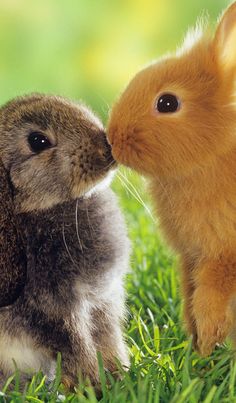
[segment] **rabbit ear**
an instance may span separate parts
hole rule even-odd
[[[234,2],[224,13],[220,21],[215,35],[214,42],[214,49],[217,58],[220,64],[225,72],[236,72],[236,2]]]
[[[12,304],[20,296],[26,281],[27,270],[26,257],[21,237],[20,228],[18,228],[17,217],[14,211],[14,206],[11,193],[11,190],[7,173],[0,157],[0,308]]]

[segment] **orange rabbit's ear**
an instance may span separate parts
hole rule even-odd
[[[225,73],[230,72],[236,72],[236,2],[234,2],[224,13],[221,19],[217,28],[213,44],[215,53],[219,63]]]

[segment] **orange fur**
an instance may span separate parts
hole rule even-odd
[[[113,155],[121,163],[135,169],[149,178],[151,192],[164,234],[174,249],[181,255],[182,263],[183,292],[185,305],[184,312],[188,330],[194,335],[196,346],[202,354],[209,354],[217,342],[222,342],[233,327],[233,300],[236,296],[236,100],[235,96],[236,66],[236,2],[225,11],[213,38],[205,34],[189,49],[180,55],[167,58],[149,66],[136,75],[113,108],[108,127],[108,136],[113,149]],[[172,93],[177,95],[181,101],[181,107],[177,112],[162,114],[156,111],[155,103],[161,93]]]

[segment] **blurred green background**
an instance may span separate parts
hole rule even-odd
[[[1,103],[17,95],[35,91],[60,94],[75,99],[82,99],[94,109],[106,122],[107,112],[113,101],[129,80],[140,67],[164,53],[174,49],[181,41],[188,27],[194,24],[197,18],[204,10],[208,12],[211,20],[214,21],[223,8],[229,3],[224,0],[100,0],[0,0],[0,99]]]

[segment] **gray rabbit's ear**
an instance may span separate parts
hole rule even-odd
[[[214,48],[215,55],[218,62],[225,73],[236,73],[236,2],[233,2],[223,14],[219,22],[216,32],[213,44]]]
[[[23,290],[26,280],[26,258],[21,237],[20,230],[17,223],[17,217],[14,212],[14,206],[12,196],[10,181],[0,158],[0,307],[8,306],[15,302]]]

